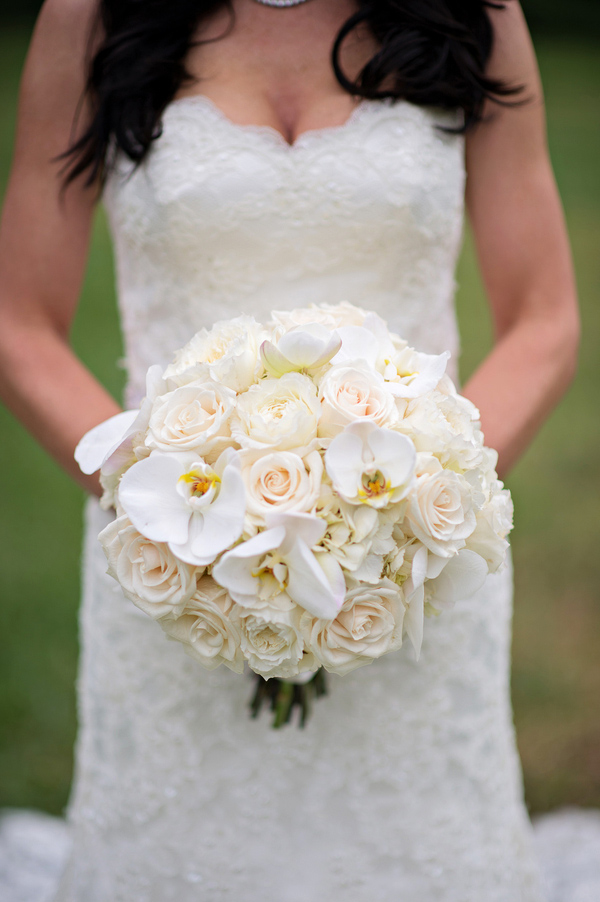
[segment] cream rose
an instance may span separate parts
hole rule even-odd
[[[188,385],[156,398],[150,418],[146,446],[152,450],[171,451],[195,451],[210,463],[214,461],[225,447],[232,445],[230,422],[235,406],[235,391],[210,382],[197,385]]]
[[[438,460],[431,456],[424,458],[420,456],[416,488],[410,497],[407,512],[407,519],[414,534],[432,553],[443,558],[451,558],[465,545],[466,540],[474,530],[477,522],[473,505],[471,486],[464,477],[450,470],[444,470]]]
[[[241,649],[252,670],[266,678],[276,677],[285,679],[316,668],[315,658],[305,649],[304,639],[300,627],[301,612],[285,594],[279,594],[272,604],[259,602],[251,608],[240,609]]]
[[[362,326],[367,316],[368,312],[347,302],[342,302],[336,305],[327,304],[311,305],[305,308],[299,308],[288,311],[273,311],[270,326],[273,328],[282,327],[286,330],[311,323],[319,323],[333,330],[341,326],[348,325]]]
[[[324,374],[319,387],[319,397],[321,408],[318,430],[319,437],[330,438],[336,436],[351,422],[367,418],[379,426],[391,426],[397,418],[396,408],[393,397],[386,386],[382,376],[361,360],[353,364],[334,365]]]
[[[300,450],[307,451],[316,437],[319,408],[316,389],[310,378],[298,373],[288,373],[278,379],[270,378],[263,380],[238,397],[236,411],[231,427],[233,436],[245,449]]]
[[[262,365],[259,354],[260,343],[269,337],[267,331],[251,317],[241,316],[230,320],[217,322],[210,330],[203,328],[177,354],[172,364],[165,370],[164,377],[172,380],[177,384],[196,379],[195,368],[200,373],[207,373],[214,380],[236,391],[244,391],[259,378],[262,372]]]
[[[494,530],[494,518],[493,513],[489,508],[485,508],[476,514],[476,527],[466,541],[466,547],[480,555],[486,562],[490,572],[493,573],[500,569],[505,561],[509,545],[508,541]]]
[[[468,538],[466,544],[467,548],[477,553],[486,560],[490,572],[495,572],[505,563],[509,545],[507,537],[513,526],[513,506],[510,492],[502,488],[503,483],[496,481],[492,486],[490,498],[481,511],[476,512],[476,528]]]
[[[357,667],[365,665],[387,652],[401,648],[404,611],[401,590],[388,579],[383,579],[377,585],[371,586],[358,585],[348,591],[343,607],[335,619],[329,622],[315,619],[304,613],[300,622],[308,645],[318,661],[329,671],[343,676]]]
[[[246,505],[249,518],[253,524],[263,525],[265,516],[273,512],[295,511],[306,512],[312,511],[318,499],[323,471],[322,459],[318,451],[311,452],[303,458],[291,451],[277,451],[266,454],[259,451],[242,451],[240,455],[243,477],[246,489]]]
[[[397,399],[396,405],[400,417],[393,428],[408,435],[413,441],[418,451],[434,454],[445,468],[464,471],[482,466],[485,462],[485,453],[482,443],[483,437],[479,427],[478,410],[468,401],[457,394],[434,391],[416,399]]]
[[[176,558],[165,544],[148,540],[137,531],[126,516],[120,516],[109,524],[100,534],[99,538],[108,560],[108,573],[121,584],[125,596],[153,619],[174,618],[179,616],[196,589],[196,569]]]
[[[215,669],[222,663],[235,672],[239,673],[243,672],[244,660],[239,646],[240,634],[236,612],[236,606],[226,591],[209,577],[205,576],[200,580],[196,591],[186,605],[184,613],[178,619],[161,621],[161,627],[168,636],[183,643],[187,653],[209,670]]]
[[[379,529],[379,515],[375,509],[366,505],[358,507],[346,503],[336,495],[328,484],[324,484],[321,489],[318,505],[319,514],[328,523],[322,542],[324,546],[346,570],[353,572],[363,565]]]

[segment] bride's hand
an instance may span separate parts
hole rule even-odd
[[[92,492],[100,493],[97,477],[83,477],[72,455],[79,438],[90,428],[118,411],[119,407],[73,353],[69,345],[69,331],[76,308],[86,263],[93,211],[98,192],[97,187],[85,188],[79,180],[61,195],[60,165],[55,160],[71,143],[74,118],[84,90],[86,50],[95,4],[84,0],[47,0],[36,26],[22,81],[15,153],[0,229],[0,394],[7,405],[66,471]],[[78,121],[83,128],[87,112],[83,108]]]
[[[572,380],[575,371],[579,329],[575,283],[563,214],[547,151],[542,91],[535,56],[519,4],[510,2],[503,11],[490,10],[496,29],[496,42],[489,73],[508,82],[524,85],[522,106],[505,108],[489,104],[489,117],[467,139],[467,202],[484,282],[490,300],[496,336],[495,347],[464,388],[464,392],[480,409],[486,443],[499,451],[499,472],[504,475],[520,456]]]

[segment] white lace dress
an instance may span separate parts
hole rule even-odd
[[[426,626],[421,660],[417,663],[407,647],[343,678],[330,677],[330,695],[320,700],[306,729],[271,730],[267,716],[253,722],[247,714],[252,682],[222,668],[208,674],[127,600],[106,573],[105,560],[96,536],[109,517],[90,501],[87,513],[76,779],[69,812],[73,846],[55,902],[463,902],[539,902],[541,896],[516,751],[509,698],[509,652],[512,590],[511,567],[489,578],[479,594]],[[164,361],[200,327],[243,312],[265,319],[271,309],[344,300],[375,309],[411,343],[428,352],[459,351],[453,297],[455,265],[461,239],[465,175],[462,138],[438,128],[456,123],[456,116],[408,104],[361,103],[345,126],[304,133],[291,148],[274,129],[234,125],[203,97],[174,101],[164,113],[164,130],[144,164],[130,176],[126,165],[110,179],[105,198],[113,231],[129,380],[128,402],[141,399],[147,366]]]

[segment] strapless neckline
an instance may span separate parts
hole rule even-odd
[[[169,115],[179,109],[188,107],[200,109],[209,117],[235,132],[255,135],[288,153],[292,153],[327,136],[335,136],[348,132],[373,109],[396,107],[411,104],[404,100],[375,100],[364,98],[360,100],[345,121],[341,124],[308,129],[301,132],[293,142],[289,142],[278,129],[270,125],[248,124],[239,123],[230,118],[211,98],[203,94],[193,94],[174,99],[166,107],[165,114]]]

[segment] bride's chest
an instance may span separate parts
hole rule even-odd
[[[163,130],[143,165],[130,175],[125,161],[109,181],[106,196],[117,237],[136,246],[214,242],[225,233],[246,236],[249,241],[295,234],[300,241],[306,231],[327,241],[349,231],[376,241],[379,234],[400,241],[421,232],[438,241],[462,213],[464,186],[464,139],[443,129],[458,124],[457,114],[429,110],[404,102],[392,105],[371,101],[361,103],[345,125],[305,132],[291,147],[275,129],[231,123],[206,97],[191,97],[172,102],[163,115]]]

